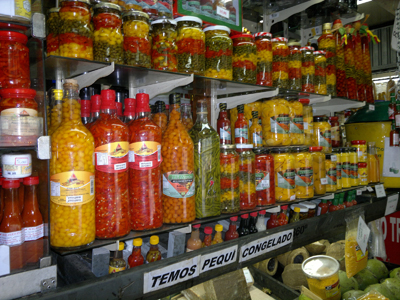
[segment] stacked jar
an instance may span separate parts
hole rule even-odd
[[[235,150],[235,145],[221,145],[220,149],[220,175],[221,197],[221,213],[226,214],[235,213],[240,210],[239,177],[239,154]]]
[[[362,34],[361,38],[362,48],[362,55],[363,67],[365,78],[365,91],[366,101],[373,104],[374,102],[373,92],[372,79],[371,61],[370,54],[369,46],[370,38],[368,33],[368,28],[367,24],[364,23],[361,29]]]
[[[354,187],[359,185],[358,168],[358,162],[357,149],[351,147],[346,149],[349,153],[350,169],[350,184],[353,188]]]
[[[177,60],[176,56],[177,52],[176,40],[177,36],[177,30],[176,32],[177,23],[175,20],[169,19],[159,19],[151,23],[152,27],[152,46],[151,57],[152,61],[153,69],[159,70],[163,70],[173,72],[177,72]]]
[[[354,39],[352,34],[351,33],[352,29],[351,25],[346,25],[347,43],[344,47],[345,51],[345,62],[346,78],[347,94],[347,98],[352,99],[357,99],[357,91],[356,72],[355,68],[354,45]]]
[[[309,104],[310,100],[306,98],[300,98],[299,100],[303,105],[303,120],[304,136],[305,136],[304,140],[304,144],[308,146],[312,145],[313,141],[313,112],[312,108]]]
[[[340,30],[343,26],[341,21],[342,20],[338,19],[333,22],[333,28],[336,32],[335,31],[336,53],[336,77],[337,81],[336,86],[336,93],[338,97],[347,97],[346,84],[346,76],[345,57],[345,53],[343,43],[344,45],[344,39]]]
[[[232,80],[232,56],[233,44],[231,38],[229,37],[230,31],[229,27],[223,26],[209,26],[204,29],[205,35],[206,52],[205,67],[205,77],[217,78],[221,79]]]
[[[351,175],[351,171],[350,156],[348,151],[347,148],[343,147],[344,148],[340,148],[341,171],[342,184],[342,188],[347,188],[351,187],[351,183],[350,181]]]
[[[367,148],[366,141],[364,140],[353,140],[352,139],[351,144],[353,148],[357,149],[358,162],[367,162]]]
[[[54,8],[49,9],[48,14],[49,12],[48,17],[46,21],[47,34],[46,39],[46,52],[47,56],[55,55],[59,55],[59,40],[58,36],[60,28],[60,21],[59,12],[60,8],[56,7]]]
[[[253,150],[255,154],[255,174],[256,186],[257,206],[262,206],[266,205],[275,204],[275,190],[274,159],[267,149],[263,148],[257,148]]]
[[[290,94],[285,96],[285,98],[289,103],[290,112],[289,110],[290,122],[290,139],[292,145],[304,145],[305,139],[304,129],[303,110],[303,104],[299,100],[296,94],[292,95]]]
[[[252,34],[240,34],[232,37],[233,45],[233,55],[232,62],[233,76],[233,80],[245,83],[256,84],[257,76],[256,77],[257,55],[257,50]]]
[[[326,64],[327,60],[325,56],[325,52],[323,51],[314,51],[315,73],[314,85],[314,89],[315,93],[320,94],[327,94],[327,86],[326,82],[327,78],[326,71]]]
[[[327,180],[326,187],[326,191],[329,192],[335,192],[337,189],[337,170],[336,159],[332,159],[332,157],[337,157],[333,154],[328,153],[330,154],[325,154],[325,160],[326,180]]]
[[[354,28],[353,37],[354,49],[355,71],[357,87],[357,99],[360,101],[365,101],[365,78],[363,62],[362,47],[360,30],[361,26],[361,21],[357,21],[353,23],[353,30]]]
[[[328,117],[324,116],[314,116],[313,121],[313,131],[314,129],[313,136],[313,145],[316,146],[321,146],[324,153],[329,153],[332,151],[331,130],[331,126],[328,122]]]
[[[308,47],[303,47],[299,49],[302,51],[302,69],[301,67],[302,75],[302,91],[305,92],[314,92],[314,85],[315,69],[314,56],[313,51],[314,53],[314,48],[312,47],[306,46]]]
[[[326,54],[326,76],[327,94],[334,96],[336,96],[336,43],[335,36],[331,30],[331,23],[323,23],[323,32],[321,36],[318,40],[318,49],[324,51]]]
[[[329,122],[331,126],[331,136],[332,146],[333,148],[342,146],[341,145],[341,141],[340,128],[339,117],[335,116],[331,116],[333,117],[329,117]]]
[[[289,42],[288,45],[290,54],[289,55],[289,61],[288,65],[289,69],[289,89],[296,90],[301,90],[302,84],[302,77],[301,73],[302,61],[302,54],[300,50],[301,46],[301,44],[297,42]]]
[[[274,159],[275,186],[275,198],[277,202],[282,202],[293,201],[296,199],[295,188],[295,159],[289,148],[284,147],[280,148],[274,148],[270,151],[273,153]]]
[[[336,174],[337,182],[337,188],[338,190],[342,189],[342,166],[341,161],[340,148],[333,148],[332,153],[335,154],[331,156],[331,160],[334,161],[336,161],[336,165],[337,175]]]
[[[93,34],[91,24],[91,19],[90,4],[89,0],[82,0],[78,1],[70,0],[65,0],[61,2],[61,8],[59,13],[61,24],[59,35],[59,54],[64,57],[81,58],[91,60],[93,60]]]
[[[314,182],[313,161],[311,153],[309,152],[309,148],[304,146],[300,147],[296,147],[293,149],[293,153],[295,160],[295,188],[296,198],[302,199],[306,199],[310,198],[314,196]]]
[[[325,159],[325,155],[322,151],[322,147],[318,146],[314,146],[309,148],[313,160],[314,186],[314,193],[317,195],[321,195],[326,193],[326,174]]]
[[[252,150],[253,146],[250,144],[237,144],[236,147],[237,151],[239,154],[239,174],[240,182],[239,180],[240,202],[240,210],[247,210],[255,208],[257,204],[255,183],[255,156]]]
[[[273,61],[272,68],[272,72],[273,86],[279,88],[283,88],[287,89],[289,86],[289,73],[288,75],[289,70],[288,63],[289,53],[289,49],[287,45],[287,39],[282,37],[277,38],[273,38],[272,41]]]
[[[272,75],[272,66],[273,62],[272,45],[271,39],[273,34],[266,32],[259,32],[254,35],[255,39],[255,43],[257,48],[257,84],[265,86],[273,86]]]

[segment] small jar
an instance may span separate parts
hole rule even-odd
[[[351,140],[352,147],[357,148],[358,162],[367,162],[367,148],[366,141],[364,140],[353,140],[352,142]]]
[[[273,204],[275,204],[275,196],[274,159],[267,149],[263,148],[257,148],[253,150],[255,154],[255,171],[257,203],[257,206],[263,206]]]
[[[328,122],[328,117],[322,116],[314,116],[313,119],[314,124],[313,125],[313,145],[316,146],[322,146],[323,148],[323,152],[328,153],[332,152],[331,130],[331,126]]]
[[[332,153],[331,160],[335,162],[336,162],[337,177],[337,190],[343,189],[342,188],[342,170],[341,161],[340,148],[333,148]]]
[[[206,46],[205,77],[207,77],[223,79],[232,80],[232,58],[233,44],[231,39],[229,35],[231,30],[225,26],[209,26],[204,29],[205,34]]]
[[[239,176],[240,180],[239,184],[240,198],[240,210],[247,210],[255,208],[257,204],[255,183],[255,155],[252,150],[253,146],[252,144],[236,144],[236,150],[239,154]]]
[[[343,147],[344,148],[340,148],[341,169],[342,179],[342,188],[350,188],[351,186],[350,179],[351,175],[351,171],[350,156],[347,148]]]
[[[304,127],[303,112],[303,104],[298,99],[297,95],[286,95],[285,98],[289,103],[290,111],[290,139],[292,145],[304,145],[305,141]]]
[[[126,11],[123,15],[123,25],[124,43],[123,41],[124,58],[125,64],[140,67],[151,68],[151,51],[150,30],[150,26],[149,17],[146,13],[138,11]]]
[[[289,70],[289,89],[294,90],[301,90],[302,88],[302,75],[301,71],[302,63],[302,54],[300,48],[301,48],[301,44],[297,42],[290,42],[288,43],[289,51],[289,60],[288,64]]]
[[[355,148],[347,148],[349,152],[350,168],[350,184],[353,188],[354,187],[359,185],[358,170],[358,162],[357,149]]]
[[[314,51],[315,74],[314,83],[314,92],[317,94],[321,94],[326,95],[327,93],[326,76],[326,62],[325,51]]]
[[[302,147],[297,147],[291,148],[295,159],[295,173],[296,171],[295,179],[295,191],[297,199],[306,199],[310,198],[314,196],[314,183],[313,160],[310,152],[308,147],[300,146]]]
[[[273,86],[272,75],[272,69],[273,59],[272,48],[272,44],[271,37],[272,39],[272,34],[268,32],[259,32],[254,35],[255,39],[255,43],[257,48],[257,84],[264,86]]]
[[[59,7],[55,7],[48,10],[48,16],[46,22],[47,33],[46,40],[46,53],[47,57],[53,55],[59,55],[59,40],[58,36],[60,29],[61,24],[60,21],[59,12],[60,8]]]
[[[177,30],[176,32],[177,23],[175,20],[169,19],[159,19],[151,23],[152,27],[152,46],[151,57],[152,61],[153,69],[173,72],[177,72],[177,60],[176,56],[177,52],[176,40],[177,36]]]
[[[326,193],[326,184],[325,186],[326,178],[325,158],[325,154],[322,151],[322,147],[318,146],[312,146],[314,147],[309,147],[310,152],[312,156],[313,161],[314,183],[314,191],[315,195],[321,195]]]
[[[341,145],[341,140],[340,129],[339,118],[336,116],[331,116],[333,117],[329,117],[329,122],[331,126],[331,135],[332,147],[340,147]]]
[[[289,88],[289,69],[288,65],[289,53],[289,49],[287,45],[287,39],[282,37],[277,38],[273,38],[272,41],[273,58],[272,71],[273,86],[278,88],[282,88],[286,89]]]
[[[177,36],[176,42],[178,49],[177,55],[178,67],[178,72],[187,73],[192,73],[203,76],[205,67],[205,34],[202,29],[202,20],[196,17],[186,16],[177,18],[176,17],[178,35]]]
[[[326,190],[328,192],[335,192],[337,189],[337,170],[336,161],[332,161],[332,156],[336,157],[335,155],[331,154],[326,154],[325,156],[325,160],[326,178],[327,179]]]
[[[318,204],[307,201],[304,201],[300,203],[302,204],[300,205],[306,206],[308,209],[308,218],[311,218],[315,216],[316,215],[317,205]]]
[[[308,207],[301,204],[294,204],[290,206],[291,208],[289,214],[289,216],[290,220],[291,220],[294,214],[294,210],[295,208],[299,208],[300,209],[300,213],[299,214],[300,220],[304,220],[308,218],[309,213],[309,209]]]
[[[307,46],[309,47],[303,47],[299,49],[302,51],[302,69],[301,67],[302,75],[302,91],[314,93],[314,83],[315,71],[314,54],[313,55],[314,49],[315,48]]]
[[[221,213],[226,214],[235,213],[240,210],[240,205],[239,182],[240,182],[239,175],[239,154],[235,150],[235,145],[221,145],[220,150],[220,171],[221,199]]]
[[[309,105],[310,101],[309,99],[305,98],[300,98],[299,100],[303,105],[303,118],[304,138],[304,145],[311,146],[313,143],[313,110],[311,106]]]
[[[32,158],[31,154],[25,153],[27,154],[18,154],[15,153],[11,154],[3,154],[1,158],[2,164],[2,175],[6,178],[23,178],[31,176],[32,172]]]
[[[359,161],[358,166],[359,184],[362,185],[368,185],[368,176],[367,163],[365,162],[360,162]]]
[[[235,81],[252,84],[256,84],[256,77],[257,55],[257,49],[254,40],[253,36],[250,34],[240,34],[232,37],[233,45],[232,69],[233,71],[233,80]]]
[[[295,190],[295,160],[294,155],[290,153],[290,149],[285,147],[279,148],[274,148],[270,151],[273,153],[274,159],[275,186],[275,196],[276,202],[282,202],[293,201],[296,199]]]

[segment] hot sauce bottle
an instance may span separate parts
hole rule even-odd
[[[142,240],[141,238],[137,238],[133,240],[133,249],[131,254],[128,259],[128,264],[130,269],[131,268],[145,264],[144,263],[144,258],[142,254],[141,253]]]
[[[161,260],[161,253],[158,247],[159,241],[159,237],[155,235],[154,235],[150,237],[150,248],[146,256],[146,259],[147,263],[155,262],[156,261]]]
[[[131,121],[136,119],[136,99],[132,98],[127,98],[124,100],[125,106],[123,122],[128,125]]]
[[[239,237],[239,235],[236,228],[236,223],[238,219],[238,217],[236,216],[230,218],[230,223],[228,231],[225,234],[225,241],[227,241],[235,239]]]
[[[317,216],[322,215],[327,213],[329,209],[329,206],[326,199],[325,199],[321,200],[321,201],[318,206],[317,212]]]
[[[267,229],[270,229],[280,226],[279,223],[277,213],[272,213],[274,214],[271,214],[270,218],[267,222]]]
[[[91,104],[90,100],[81,100],[81,119],[83,124],[86,125],[91,122],[90,114],[91,110]]]
[[[225,103],[220,103],[219,106],[220,110],[219,115],[217,122],[217,131],[220,137],[220,144],[230,144],[232,143],[231,132],[231,125],[227,112],[227,104]]]
[[[200,232],[199,230],[201,226],[200,224],[197,224],[192,226],[193,230],[192,229],[191,237],[188,239],[187,244],[186,252],[188,252],[196,250],[201,248],[202,246],[202,242],[200,238]]]
[[[124,244],[123,242],[119,242],[118,250],[114,251],[114,255],[113,258],[110,259],[109,266],[109,274],[120,272],[125,270],[126,268],[126,263],[123,257]]]
[[[211,244],[213,245],[215,244],[222,243],[223,241],[222,236],[223,226],[221,224],[217,224],[216,226],[215,224],[215,229],[216,233]]]
[[[285,225],[288,224],[288,218],[285,212],[284,211],[283,209],[282,211],[278,216],[278,222],[279,226]]]
[[[251,214],[250,212],[249,229],[249,234],[257,233],[258,231],[256,227],[257,217],[258,213],[256,212],[252,212]]]
[[[130,123],[129,128],[130,137],[129,140],[129,173],[130,185],[129,189],[130,197],[131,224],[132,230],[146,230],[155,229],[161,227],[163,223],[163,217],[161,193],[161,164],[162,160],[161,151],[161,136],[162,138],[161,128],[156,125],[151,118],[151,113],[149,103],[149,95],[144,93],[138,93],[136,96],[136,103],[137,119]]]
[[[204,232],[205,236],[204,239],[202,243],[202,248],[206,247],[211,246],[212,240],[212,231],[213,231],[212,227],[206,227],[204,228]]]
[[[235,143],[238,144],[247,144],[248,142],[248,122],[244,115],[244,105],[237,105],[238,117],[235,123]]]
[[[89,127],[95,142],[95,186],[96,212],[95,216],[96,228],[96,238],[105,239],[121,237],[129,233],[131,229],[129,221],[128,169],[128,127],[118,118],[115,103],[115,90],[101,90],[102,101],[99,119]]]
[[[237,231],[238,231],[239,237],[240,237],[244,236],[249,235],[249,228],[248,230],[249,222],[249,215],[247,214],[245,214],[240,216],[241,218],[240,225]]]

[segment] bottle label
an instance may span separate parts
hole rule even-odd
[[[242,128],[235,128],[235,139],[238,138],[242,138],[247,140],[248,138],[248,128],[246,127]]]
[[[129,143],[126,141],[122,141],[120,142],[115,142],[99,146],[95,148],[95,164],[96,170],[109,173],[120,173],[126,171],[128,166],[128,155]]]
[[[306,187],[313,186],[314,182],[313,181],[313,168],[309,167],[307,168],[299,168],[296,173],[295,178],[295,182],[296,186],[301,186]]]
[[[394,146],[399,146],[399,134],[397,133],[393,135],[393,140]]]
[[[358,179],[358,163],[351,163],[350,166],[350,178],[353,179]]]
[[[281,114],[276,117],[275,116],[270,118],[271,130],[272,133],[289,134],[290,130],[290,123],[291,119],[289,115],[287,114]]]
[[[123,271],[127,268],[125,267],[120,267],[120,268],[109,266],[109,274],[120,272],[121,271]]]
[[[254,132],[253,135],[253,145],[262,145],[262,132]]]
[[[331,140],[334,141],[340,142],[340,131],[339,126],[333,126],[331,129]]]
[[[269,172],[264,171],[262,170],[256,169],[256,175],[255,173],[256,183],[256,191],[261,191],[270,188]]]
[[[348,162],[342,162],[341,175],[342,178],[350,178],[350,162],[346,161]]]
[[[294,189],[295,187],[295,170],[293,169],[287,169],[286,171],[277,173],[277,177],[278,181],[277,186],[284,189]]]
[[[318,140],[318,145],[324,147],[331,147],[332,143],[331,136],[331,131],[329,130],[325,130],[327,131],[319,131]]]
[[[231,131],[230,126],[226,126],[221,128],[220,129],[220,139],[224,141],[226,142],[224,143],[229,143],[230,145],[231,141]]]
[[[317,216],[320,216],[321,214],[322,208],[318,206],[317,209]]]
[[[332,298],[336,296],[340,293],[339,286],[339,279],[338,281],[331,285],[325,287],[325,291],[326,299],[328,299]]]
[[[396,128],[400,128],[400,114],[396,114],[395,117],[395,122]]]
[[[161,144],[157,142],[151,141],[140,141],[142,142],[137,142],[129,144],[129,167],[133,169],[140,170],[147,170],[156,168],[160,165],[162,161],[161,148]]]
[[[296,133],[303,134],[304,132],[304,127],[303,116],[301,115],[295,115],[291,122],[290,123],[290,132],[292,133]]]
[[[1,127],[3,135],[10,135],[27,136],[38,135],[40,123],[37,117],[37,111],[33,109],[25,108],[9,108],[11,109],[6,109],[1,112]]]
[[[327,170],[326,174],[326,178],[328,183],[326,184],[331,185],[337,185],[337,169],[335,168],[331,168]]]
[[[8,108],[10,109],[6,109],[1,112],[1,116],[16,117],[37,117],[38,115],[38,111],[30,108]]]
[[[389,120],[391,120],[395,119],[395,110],[393,108],[389,107],[388,110]]]
[[[355,246],[356,257],[356,261],[358,262],[362,260],[367,257],[368,257],[368,251],[367,249],[363,255],[363,253],[359,245],[357,244],[356,248]]]
[[[25,241],[28,241],[37,240],[43,237],[44,235],[44,224],[40,224],[40,225],[33,227],[26,227],[22,230],[24,230]]]
[[[22,230],[18,231],[16,231],[7,233],[3,232],[0,232],[0,244],[5,245],[11,246],[18,245],[22,244],[24,241],[24,231]]]
[[[95,179],[94,173],[90,172],[82,171],[71,171],[54,174],[50,176],[51,201],[58,205],[73,206],[86,204],[94,199],[94,195]]]
[[[195,187],[194,176],[193,171],[180,170],[178,171],[168,172],[163,174],[163,194],[170,197],[177,198],[187,198],[193,196],[195,193]]]
[[[337,162],[336,164],[337,176],[337,180],[341,179],[342,177],[342,166],[340,162]]]
[[[308,134],[312,134],[313,132],[313,118],[307,117],[303,117],[304,125],[304,133]]]

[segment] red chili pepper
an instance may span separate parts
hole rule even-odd
[[[201,55],[205,53],[204,45],[204,41],[199,39],[187,38],[185,38],[177,42],[178,52],[177,51],[178,54],[189,53],[192,55],[196,54]]]
[[[124,44],[123,42],[124,51],[129,51],[133,53],[137,53],[138,52],[142,53],[146,55],[150,55],[151,47],[150,42],[147,38],[131,37],[124,37]]]
[[[117,16],[113,14],[109,13],[101,13],[97,15],[96,14],[93,18],[93,22],[95,27],[95,30],[98,30],[102,28],[110,28],[115,29],[120,28],[122,24],[122,19]]]

